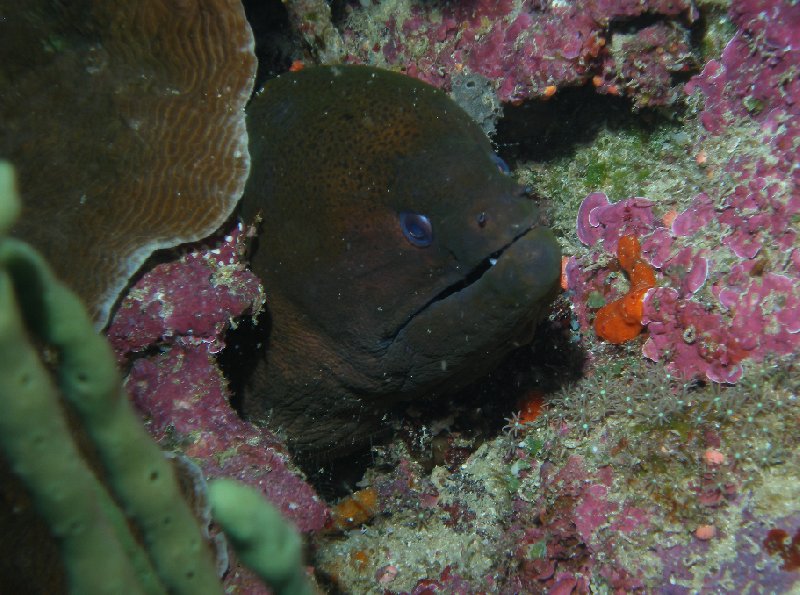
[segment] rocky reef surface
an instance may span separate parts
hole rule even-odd
[[[518,178],[540,194],[566,255],[561,294],[539,340],[445,412],[414,408],[399,422],[395,441],[375,448],[355,494],[330,509],[295,467],[277,436],[241,420],[227,404],[232,395],[216,361],[231,326],[257,314],[265,296],[242,258],[247,233],[241,225],[154,268],[135,284],[108,330],[109,338],[129,371],[128,388],[154,436],[165,446],[181,448],[210,476],[232,476],[259,487],[306,534],[320,583],[345,592],[414,593],[789,592],[800,587],[800,410],[796,356],[800,344],[799,151],[800,141],[800,6],[787,0],[715,2],[592,0],[561,2],[514,0],[445,3],[398,0],[380,2],[288,2],[280,50],[262,44],[259,56],[278,56],[273,62],[364,62],[405,72],[450,91],[493,136]],[[628,292],[631,284],[616,256],[619,239],[633,234],[657,282],[640,301],[640,336],[617,345],[601,340],[592,328],[597,310]],[[262,592],[239,569],[227,578],[230,592]],[[522,123],[526,137],[508,131],[509,122]]]

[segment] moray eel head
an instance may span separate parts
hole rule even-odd
[[[550,231],[539,226],[536,205],[511,178],[481,129],[439,89],[399,74],[362,66],[315,67],[271,80],[247,110],[253,167],[241,208],[245,220],[264,219],[250,264],[266,285],[268,345],[248,383],[244,398],[245,413],[284,430],[292,444],[301,449],[346,448],[368,439],[386,407],[399,401],[440,396],[461,387],[489,369],[514,347],[528,340],[552,295],[559,275],[560,251]]]

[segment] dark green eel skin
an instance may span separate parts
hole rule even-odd
[[[308,451],[332,449],[341,453],[368,441],[389,406],[412,399],[432,399],[458,389],[490,369],[513,348],[528,341],[554,293],[560,270],[560,250],[550,230],[539,226],[536,205],[506,173],[481,128],[443,92],[408,76],[364,66],[313,67],[270,80],[247,109],[253,169],[243,198],[242,215],[248,222],[260,215],[264,222],[250,263],[267,290],[269,343],[244,391],[244,413],[285,432],[292,447]]]

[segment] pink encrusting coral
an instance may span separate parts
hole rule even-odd
[[[628,592],[643,588],[642,582],[626,564],[618,559],[607,535],[623,535],[628,538],[645,533],[649,529],[650,516],[648,512],[629,503],[620,503],[612,496],[615,474],[610,465],[591,471],[587,470],[583,457],[572,455],[560,469],[532,461],[532,469],[536,469],[541,487],[539,497],[531,504],[517,497],[509,531],[517,544],[514,555],[519,570],[509,579],[508,592],[570,592],[590,593],[588,577],[596,573],[604,577],[612,588]]]
[[[686,92],[702,91],[706,102],[699,119],[709,132],[717,135],[738,118],[749,115],[760,121],[768,120],[777,115],[800,115],[800,79],[797,75],[797,66],[800,61],[800,9],[790,0],[768,0],[740,1],[732,2],[729,14],[738,30],[725,49],[721,57],[708,62],[700,75],[692,79],[686,86]]]
[[[233,225],[227,235],[188,250],[178,259],[155,266],[138,280],[120,306],[107,332],[121,365],[129,367],[126,385],[151,434],[166,448],[177,448],[197,462],[206,478],[226,477],[237,479],[256,487],[304,532],[321,531],[329,516],[328,508],[294,468],[282,443],[270,432],[241,419],[229,404],[230,390],[215,358],[225,345],[224,336],[234,320],[244,316],[256,316],[264,302],[263,290],[257,278],[242,263],[245,235],[243,225]],[[225,579],[227,585],[252,593],[266,592],[248,572],[237,566]]]
[[[696,9],[686,0],[663,1],[657,0],[581,0],[577,2],[559,3],[536,0],[482,0],[469,3],[420,3],[409,6],[402,3],[385,19],[380,39],[373,44],[359,43],[372,22],[365,23],[355,18],[349,19],[344,34],[346,49],[345,60],[405,69],[408,74],[449,90],[454,75],[461,72],[476,73],[490,80],[501,101],[512,102],[549,95],[557,88],[594,83],[600,93],[628,94],[638,107],[672,104],[678,98],[680,85],[673,80],[673,75],[690,70],[695,65],[688,44],[689,32],[684,23],[697,19]],[[624,22],[643,15],[658,18],[659,22],[630,35],[620,36],[620,42],[608,48],[609,27],[612,22]]]
[[[609,272],[604,265],[622,233],[637,233],[645,259],[660,271],[658,285],[644,298],[644,318],[650,332],[642,351],[648,358],[666,363],[668,369],[683,378],[706,377],[717,382],[735,383],[741,376],[743,361],[791,353],[800,347],[800,278],[797,219],[800,214],[800,170],[797,166],[797,145],[800,140],[800,87],[796,73],[800,58],[800,9],[782,0],[732,3],[731,18],[740,28],[718,61],[713,61],[687,84],[687,92],[701,91],[706,103],[699,120],[711,135],[726,135],[728,126],[758,126],[762,152],[749,151],[731,156],[719,174],[732,181],[730,186],[710,182],[666,228],[656,219],[652,202],[637,197],[612,203],[599,192],[587,196],[579,210],[577,223],[578,239],[596,249],[566,266],[578,318],[587,327],[592,314],[585,302],[593,291],[613,300],[622,289],[606,287]]]

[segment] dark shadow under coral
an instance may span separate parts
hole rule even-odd
[[[379,464],[374,453],[391,442],[402,442],[411,457],[425,469],[445,463],[442,456],[463,456],[464,460],[481,444],[499,435],[508,418],[517,411],[520,400],[533,391],[550,394],[581,377],[586,354],[576,341],[557,306],[552,317],[541,324],[533,341],[512,351],[492,372],[463,389],[444,398],[402,404],[387,412],[387,423],[383,432],[375,434],[369,446],[357,452],[349,452],[346,457],[337,457],[335,453],[297,453],[296,462],[307,475],[309,481],[324,499],[331,501],[353,492],[367,469]],[[470,445],[456,447],[460,452],[436,453],[450,436],[458,436],[461,443]],[[232,356],[240,363],[238,346]],[[230,359],[223,369],[231,371]]]
[[[299,45],[298,41],[293,37],[286,8],[280,0],[243,0],[246,17],[251,26],[255,41],[255,51],[258,62],[258,66],[254,90],[258,90],[266,80],[288,70]]]
[[[546,162],[570,156],[581,146],[591,143],[602,129],[620,130],[635,129],[644,133],[653,132],[669,121],[665,113],[654,110],[640,110],[634,114],[630,101],[622,97],[598,94],[590,84],[582,87],[562,89],[549,100],[528,101],[517,106],[505,105],[503,116],[498,123],[494,143],[500,156],[514,169],[517,163],[527,161]]]

